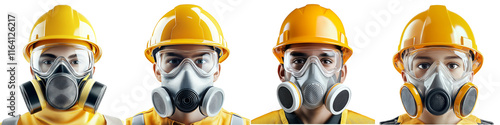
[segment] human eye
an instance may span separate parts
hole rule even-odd
[[[53,61],[49,60],[45,60],[41,62],[48,65],[49,65],[53,63]]]
[[[199,59],[195,60],[195,63],[198,64],[204,64],[208,62],[208,60],[204,59]]]
[[[307,59],[301,58],[295,58],[297,59],[293,59],[292,63],[297,64],[304,64],[306,60]]]
[[[167,59],[167,63],[175,64],[179,64],[182,60],[178,58],[173,58],[168,60]]]
[[[41,63],[45,65],[49,65],[53,64],[54,60],[52,59],[45,59],[41,60]]]
[[[447,66],[449,69],[456,69],[460,67],[460,65],[456,63],[448,63]]]
[[[326,64],[332,64],[333,62],[333,60],[331,59],[323,59],[322,58],[321,63]]]
[[[80,61],[78,60],[74,60],[70,62],[72,63],[70,64],[80,64]]]
[[[420,69],[427,69],[432,65],[429,63],[421,63],[416,66]]]

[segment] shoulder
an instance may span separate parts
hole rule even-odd
[[[375,120],[371,118],[356,112],[352,111],[353,110],[349,110],[345,109],[347,110],[343,112],[347,113],[344,115],[343,113],[343,117],[347,117],[346,118],[346,119],[345,123],[350,124],[375,124]],[[345,118],[341,118],[343,119]]]
[[[237,114],[233,112],[230,112],[224,109],[221,109],[220,113],[218,114],[219,116],[220,117],[225,120],[230,120],[230,121],[231,124],[236,123],[234,124],[238,123],[241,123],[245,125],[250,125],[250,120]]]
[[[399,116],[397,117],[396,117],[392,119],[380,122],[381,125],[396,125],[401,123],[398,123],[398,120]]]
[[[252,124],[287,124],[286,118],[282,109],[278,110],[276,110],[263,115],[252,120]]]
[[[107,115],[101,114],[104,118],[106,122],[106,125],[123,125],[122,119],[121,121],[119,118]]]
[[[4,120],[3,120],[2,124],[0,124],[1,125],[9,123],[13,123],[22,124],[20,125],[25,124],[48,124],[46,123],[40,122],[40,121],[35,118],[37,117],[33,117],[35,116],[28,112],[27,113],[20,115],[19,115],[15,117],[8,118]]]
[[[465,119],[472,122],[477,123],[481,125],[493,125],[494,123],[490,121],[481,119],[476,116],[472,115],[469,116],[465,118]]]
[[[16,123],[21,124],[43,124],[37,120],[31,113],[28,112],[24,114],[20,116],[19,115],[18,122]]]
[[[151,117],[155,117],[152,115],[156,115],[155,114],[154,108],[150,108],[149,110],[143,111],[139,113],[138,113],[135,115],[126,119],[126,125],[131,125],[132,123],[132,121],[137,120],[143,121],[144,123],[144,119]]]
[[[493,125],[494,123],[490,121],[484,120],[481,119],[480,122],[481,120],[480,124],[485,125]]]
[[[425,124],[422,122],[417,118],[412,118],[407,114],[406,113],[401,115],[400,115],[397,117],[393,119],[385,121],[380,122],[380,124],[394,124],[392,125],[397,124]]]
[[[17,116],[4,119],[1,123],[0,121],[0,125],[16,125],[20,122],[18,122],[20,118],[20,115],[17,115]]]

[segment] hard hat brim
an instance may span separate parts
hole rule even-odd
[[[98,45],[91,41],[87,39],[73,36],[57,35],[53,35],[51,36],[47,36],[40,39],[33,40],[24,47],[24,56],[27,61],[30,62],[31,55],[31,51],[34,49],[35,45],[38,46],[40,45],[36,45],[36,44],[43,41],[58,40],[68,40],[68,41],[64,43],[73,43],[70,41],[75,41],[73,40],[84,42],[89,44],[84,46],[90,47],[92,48],[88,48],[93,52],[94,56],[94,62],[97,62],[100,58],[102,55],[102,50]],[[56,43],[58,42],[53,42]]]

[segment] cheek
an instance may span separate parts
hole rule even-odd
[[[456,79],[460,78],[463,74],[465,72],[462,70],[456,70],[451,72],[452,76]]]
[[[40,70],[43,72],[47,72],[47,71],[50,67],[50,65],[40,65]]]
[[[420,78],[424,75],[425,75],[426,71],[427,70],[415,69],[413,73],[415,74],[415,77]]]
[[[289,73],[285,71],[284,74],[285,79],[288,80],[289,80],[290,76],[291,78],[291,73]]]

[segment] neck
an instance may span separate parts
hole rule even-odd
[[[303,106],[296,111],[294,112],[300,119],[304,124],[324,124],[333,114],[323,105],[315,109],[308,109]]]
[[[427,124],[454,124],[458,123],[461,119],[457,117],[456,116],[452,110],[450,110],[444,114],[442,115],[437,116],[432,114],[425,109],[424,110],[422,114],[418,119],[424,123]]]
[[[176,108],[174,114],[172,116],[168,117],[173,120],[187,125],[190,124],[194,123],[201,120],[205,118],[207,116],[202,115],[199,109],[200,108],[195,108],[197,109],[191,112],[186,113],[181,111]]]

